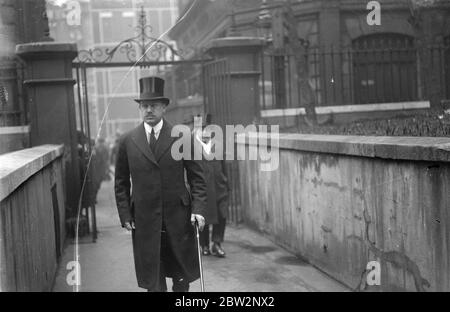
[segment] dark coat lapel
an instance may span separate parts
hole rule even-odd
[[[141,123],[133,132],[131,137],[133,141],[140,150],[149,160],[157,165],[158,165],[155,156],[151,150],[146,136],[145,129],[143,123]]]
[[[158,162],[165,153],[166,153],[169,148],[171,148],[172,144],[175,139],[175,138],[171,137],[171,135],[172,125],[170,124],[164,119],[163,124],[163,128],[162,126],[161,132],[158,138],[156,147],[155,156],[155,157]]]

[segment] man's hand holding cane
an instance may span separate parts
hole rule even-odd
[[[203,272],[202,257],[201,253],[200,240],[200,236],[199,231],[202,231],[205,225],[205,220],[203,216],[196,214],[192,214],[191,216],[191,220],[192,224],[195,228],[197,245],[198,257],[200,274],[200,278],[201,292],[205,291]]]
[[[191,217],[191,222],[194,227],[196,222],[197,222],[199,227],[199,230],[202,231],[205,225],[205,219],[202,215],[196,214],[192,214]]]

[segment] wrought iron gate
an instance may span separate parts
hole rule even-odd
[[[17,126],[21,126],[26,125],[28,121],[26,104],[23,85],[25,67],[23,63],[19,58],[9,60],[0,62],[0,127]]]
[[[218,125],[225,129],[225,125],[229,123],[231,114],[230,109],[230,99],[231,101],[230,92],[231,92],[230,85],[230,72],[227,60],[225,59],[218,59],[204,64],[203,69],[204,91],[205,115],[208,114],[211,116],[211,123]]]
[[[208,62],[203,65],[204,97],[204,106],[205,115],[211,116],[211,123],[220,126],[223,130],[225,134],[226,125],[232,125],[231,98],[231,81],[230,68],[226,59],[218,59],[213,61]],[[240,188],[239,169],[237,161],[225,161],[230,192],[229,197],[228,218],[231,223],[236,224],[240,223],[242,219],[241,213],[240,196]],[[236,145],[234,150],[236,151]]]

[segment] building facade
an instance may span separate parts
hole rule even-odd
[[[29,111],[30,113],[29,104],[26,98],[25,87],[23,84],[25,72],[23,61],[15,55],[15,49],[17,44],[48,40],[48,25],[45,14],[45,0],[0,0],[0,143],[0,154],[9,152],[29,147],[29,130],[28,125],[30,120]]]
[[[49,29],[45,17],[45,0],[39,0],[34,1],[28,0],[1,0],[0,3],[0,127],[13,126],[18,126],[27,124],[27,112],[24,101],[22,83],[22,68],[20,62],[15,55],[15,47],[17,44],[45,40],[46,33]]]
[[[255,1],[238,1],[228,0],[218,1],[201,0],[197,1],[179,1],[180,12],[193,4],[187,15],[170,33],[180,49],[191,50],[193,55],[200,54],[211,39],[229,36],[248,36],[265,37],[268,41],[261,59],[261,95],[260,104],[261,110],[304,107],[302,90],[298,85],[298,70],[304,71],[313,94],[314,106],[327,106],[382,103],[417,102],[430,101],[432,107],[441,107],[447,105],[450,95],[450,2],[411,0],[399,1],[387,0],[379,1],[381,21],[379,25],[368,22],[368,15],[374,10],[367,7],[369,1],[351,0]],[[180,93],[190,97],[198,82],[191,72],[189,77],[179,77],[186,89]],[[301,41],[301,49],[292,44],[293,40]],[[297,64],[304,61],[307,65],[300,70]],[[295,36],[288,30],[294,27]]]
[[[89,55],[89,62],[127,62],[121,66],[110,66],[103,68],[91,68],[87,70],[87,78],[91,126],[91,135],[106,137],[113,139],[117,133],[122,133],[130,129],[140,122],[137,106],[133,100],[139,92],[138,87],[138,80],[141,76],[151,74],[160,74],[163,68],[159,67],[145,68],[133,67],[124,46],[116,52],[112,59],[105,61],[106,51],[111,50],[123,41],[127,39],[139,36],[142,11],[144,14],[147,39],[167,39],[164,34],[176,21],[178,14],[178,8],[175,0],[140,0],[112,1],[108,0],[92,1],[84,0],[79,2],[81,6],[81,23],[77,25],[68,25],[67,18],[70,8],[70,1],[59,5],[54,4],[49,10],[53,11],[50,21],[51,35],[57,41],[76,41],[81,55]],[[151,49],[148,54],[156,53],[155,49]],[[99,135],[99,129],[103,129]]]

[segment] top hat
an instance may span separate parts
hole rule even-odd
[[[139,103],[145,100],[154,101],[158,100],[162,101],[166,103],[166,106],[170,101],[168,97],[164,97],[164,79],[157,77],[144,77],[139,79],[140,93],[139,98],[134,100]]]

